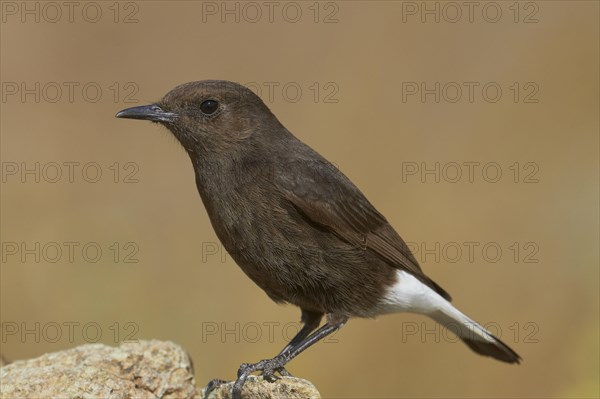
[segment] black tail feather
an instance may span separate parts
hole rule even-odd
[[[517,353],[497,338],[494,336],[495,342],[488,342],[477,339],[472,339],[461,337],[461,338],[466,345],[475,352],[484,356],[488,356],[507,363],[515,364],[519,364],[522,359]]]

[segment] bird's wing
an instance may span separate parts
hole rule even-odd
[[[347,242],[367,250],[371,250],[392,266],[410,273],[448,300],[452,299],[449,294],[423,273],[417,261],[404,241],[388,222],[383,215],[379,213],[354,184],[336,168],[324,159],[319,161],[309,160],[295,163],[290,173],[280,174],[275,181],[285,197],[302,215],[313,223],[324,227]]]

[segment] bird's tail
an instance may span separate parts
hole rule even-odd
[[[480,325],[461,312],[448,302],[430,315],[433,319],[454,333],[471,349],[480,355],[492,357],[498,360],[509,363],[520,363],[521,359],[519,355],[499,339],[494,336],[488,331]]]

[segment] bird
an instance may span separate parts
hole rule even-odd
[[[352,318],[373,318],[386,314],[407,312],[426,315],[455,333],[473,352],[512,364],[519,364],[522,358],[507,345],[454,306],[448,292],[426,275],[406,243],[391,225],[349,178],[330,162],[287,130],[257,94],[243,85],[225,80],[203,80],[178,85],[156,103],[121,110],[116,117],[151,121],[167,127],[188,154],[194,170],[197,188],[213,228],[221,243],[244,273],[276,303],[287,303],[300,307],[302,327],[277,356],[254,363],[244,363],[239,367],[232,394],[235,399],[241,398],[243,385],[249,375],[259,372],[267,379],[279,378],[274,374],[287,375],[286,364],[312,345],[341,328]]]

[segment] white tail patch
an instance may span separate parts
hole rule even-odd
[[[477,323],[461,312],[437,293],[408,272],[398,270],[397,275],[397,282],[389,288],[377,309],[378,314],[405,312],[423,314],[432,318],[460,337],[473,340],[495,343],[496,339],[490,333]]]

